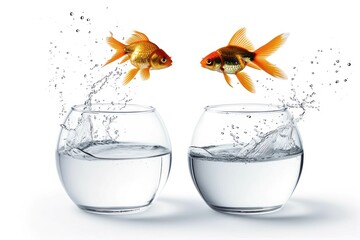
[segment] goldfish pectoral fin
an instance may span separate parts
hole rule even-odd
[[[139,70],[138,68],[134,68],[130,70],[129,70],[125,77],[123,81],[123,85],[127,85],[135,76],[138,72]]]
[[[225,71],[222,71],[224,77],[227,83],[230,87],[234,87],[231,85],[231,77],[230,79],[229,75],[226,74]]]
[[[150,68],[145,68],[140,70],[140,74],[143,80],[148,80],[150,77]]]
[[[267,61],[266,59],[262,58],[256,58],[254,61],[254,63],[258,66],[264,71],[274,77],[281,79],[287,79],[287,77],[285,73],[279,68],[273,64]]]
[[[149,41],[148,37],[145,34],[138,31],[134,31],[134,32],[125,42],[128,44],[130,44],[141,41]]]
[[[247,66],[248,66],[255,69],[260,70],[262,69],[253,62],[249,61],[248,63],[247,61]]]
[[[246,73],[242,72],[237,72],[236,75],[239,81],[244,87],[246,89],[250,92],[253,93],[255,93],[255,88],[251,79]]]
[[[230,41],[228,45],[233,45],[241,47],[251,51],[255,50],[254,49],[253,45],[250,41],[246,36],[246,30],[245,28],[241,28],[234,34]]]

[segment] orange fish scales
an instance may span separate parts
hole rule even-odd
[[[158,49],[158,47],[154,44],[150,42],[138,42],[125,47],[125,52],[127,52],[130,56],[130,60],[133,65],[140,68],[140,69],[145,68],[150,66],[150,64],[149,60],[150,56],[154,51]]]

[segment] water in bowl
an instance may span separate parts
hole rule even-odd
[[[158,190],[164,186],[170,170],[171,152],[167,148],[160,146],[129,143],[110,141],[93,142],[82,148],[72,148],[71,150],[59,149],[57,152],[57,162],[59,175],[68,194],[79,207],[87,211],[99,213],[119,213],[139,211],[147,208],[157,195]]]

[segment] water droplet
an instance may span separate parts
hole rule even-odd
[[[251,115],[247,115],[247,118],[251,118]]]
[[[80,19],[83,20],[84,18],[84,16],[81,16]]]
[[[222,135],[224,135],[224,132],[221,132]]]
[[[75,14],[72,12],[70,12],[70,16],[73,16]]]
[[[339,83],[339,80],[336,80],[335,83]]]
[[[90,21],[90,18],[87,18],[86,21]]]
[[[341,61],[337,60],[336,59],[336,63],[339,63]]]
[[[81,30],[77,29],[76,28],[76,32],[79,32]]]
[[[347,66],[351,66],[351,63],[348,63]]]
[[[309,62],[312,64],[313,64],[313,61]]]
[[[348,80],[349,79],[344,79],[344,82],[347,82]]]

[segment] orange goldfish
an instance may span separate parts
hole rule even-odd
[[[162,69],[171,66],[172,62],[171,58],[161,49],[155,44],[149,41],[146,35],[140,32],[135,31],[130,38],[125,41],[126,44],[120,42],[114,38],[112,32],[110,37],[107,37],[107,43],[117,51],[103,66],[105,66],[110,63],[120,58],[122,58],[119,63],[125,63],[128,59],[135,68],[129,70],[124,79],[123,82],[124,85],[128,84],[135,76],[139,71],[142,78],[145,80],[149,79],[150,75],[150,69]]]
[[[245,28],[241,28],[235,33],[226,47],[223,47],[207,55],[201,62],[202,67],[212,70],[222,72],[227,84],[232,87],[230,77],[226,74],[235,74],[239,81],[244,87],[244,88],[253,93],[255,92],[255,88],[250,77],[245,73],[241,71],[247,66],[260,70],[262,70],[275,77],[285,79],[287,78],[284,72],[273,64],[267,61],[266,58],[276,51],[285,41],[289,35],[286,33],[279,35],[263,46],[254,51],[254,48],[252,44],[245,35]]]

